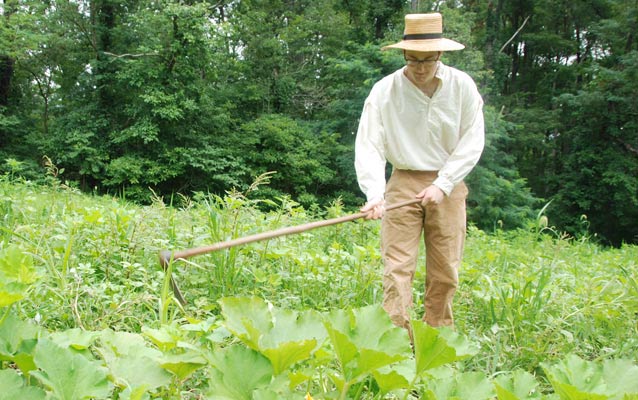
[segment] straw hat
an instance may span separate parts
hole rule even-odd
[[[393,48],[408,50],[425,52],[436,51],[451,51],[463,49],[465,46],[455,41],[449,39],[443,38],[442,17],[441,13],[430,13],[426,14],[407,14],[405,17],[405,26],[403,39],[401,42],[383,47],[382,50]]]

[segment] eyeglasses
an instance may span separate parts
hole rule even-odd
[[[433,59],[425,59],[421,60],[408,58],[404,56],[404,57],[406,61],[407,65],[414,66],[424,65],[425,66],[431,66],[438,62],[440,57],[437,57]]]

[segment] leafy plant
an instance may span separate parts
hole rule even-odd
[[[570,355],[556,364],[540,363],[553,387],[561,399],[627,399],[638,398],[638,382],[635,378],[638,373],[638,366],[628,360],[606,360],[602,362],[592,362],[584,360],[575,355]]]
[[[33,263],[33,259],[21,249],[17,246],[13,245],[0,250],[0,308],[10,306],[14,303],[24,298],[30,285],[36,281],[37,277]]]
[[[332,347],[339,364],[338,374],[330,375],[340,393],[340,399],[345,399],[350,387],[366,378],[375,371],[386,366],[406,359],[409,352],[407,331],[394,326],[381,308],[377,306],[369,306],[356,310],[336,310],[328,314],[325,325],[330,338]]]
[[[112,385],[107,378],[107,370],[99,362],[88,360],[85,356],[74,353],[71,349],[62,347],[47,338],[41,338],[35,347],[34,354],[34,361],[39,370],[32,371],[31,375],[38,379],[55,397],[64,400],[99,398],[106,398],[112,390]]]
[[[271,363],[274,375],[279,375],[298,362],[306,360],[323,344],[326,334],[321,324],[321,318],[315,311],[309,310],[302,312],[298,312],[273,308],[260,299],[225,298],[220,300],[226,328],[240,339],[249,347],[263,354]]]

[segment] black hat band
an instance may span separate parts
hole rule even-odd
[[[419,40],[434,39],[438,39],[442,38],[442,33],[429,33],[427,34],[408,34],[403,36],[403,40]]]

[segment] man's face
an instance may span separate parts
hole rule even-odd
[[[425,84],[429,82],[434,78],[441,52],[423,52],[407,50],[403,52],[407,66],[406,73],[411,80],[417,84]]]

